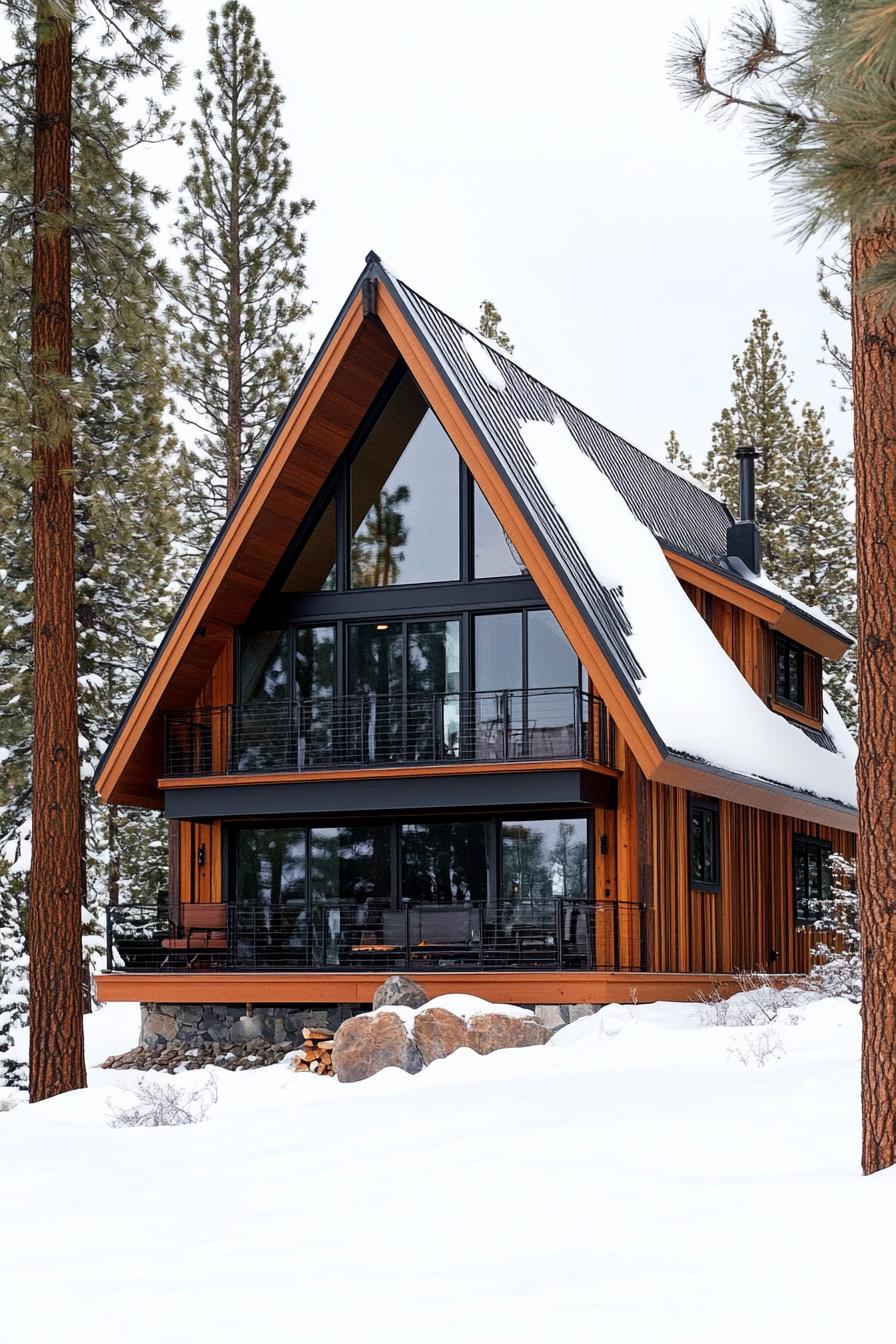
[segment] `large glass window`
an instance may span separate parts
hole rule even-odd
[[[253,632],[242,637],[240,676],[241,711],[234,721],[233,748],[236,769],[244,771],[262,771],[288,769],[295,765],[291,732],[292,718],[293,673],[290,664],[290,632],[286,630]]]
[[[304,828],[240,829],[237,834],[236,851],[236,894],[235,931],[238,958],[262,964],[284,964],[290,959],[302,959],[307,940],[306,907],[306,833]]]
[[[797,924],[813,924],[821,918],[832,899],[832,869],[831,865],[832,847],[830,842],[807,836],[795,835],[793,841],[793,862],[795,913]]]
[[[474,483],[473,490],[473,577],[477,579],[524,576],[528,572],[521,558],[502,527],[478,485]]]
[[[303,546],[283,585],[282,591],[286,593],[332,591],[336,585],[336,551],[337,547],[336,504],[334,497],[325,508],[321,517]]]
[[[580,960],[586,965],[591,951],[589,944],[589,911],[583,906],[589,893],[588,823],[582,817],[551,820],[508,820],[501,822],[501,861],[502,871],[498,943],[507,950],[508,959],[522,962],[549,959],[556,953],[558,937],[563,942],[564,964]]]
[[[409,623],[407,627],[408,731],[408,759],[419,760],[458,756],[460,747],[460,628],[457,619]]]
[[[331,626],[297,628],[295,632],[295,681],[298,704],[297,711],[299,768],[315,765],[325,766],[333,761],[334,725],[333,699],[335,688],[335,628]]]
[[[313,958],[316,965],[343,964],[351,959],[353,951],[382,942],[383,913],[390,907],[392,895],[392,852],[391,827],[387,825],[360,825],[337,827],[313,827],[310,833],[310,892]]]
[[[236,955],[243,964],[380,967],[396,966],[398,953],[423,967],[474,962],[493,966],[542,964],[587,965],[593,960],[594,912],[590,902],[588,822],[583,818],[514,819],[492,817],[237,829],[236,840],[234,929]]]
[[[459,522],[460,476],[458,453],[409,374],[400,383],[352,463],[350,494],[351,530],[351,586],[359,588],[458,580],[460,576]]]
[[[428,822],[404,825],[401,837],[402,861],[401,896],[404,902],[444,904],[473,903],[483,905],[486,899],[488,884],[486,829],[482,822]]]

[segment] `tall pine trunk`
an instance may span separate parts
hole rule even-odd
[[[867,1174],[896,1163],[896,863],[893,856],[896,833],[896,527],[896,318],[861,289],[866,270],[884,253],[896,251],[896,220],[888,227],[852,240],[854,422],[858,611],[858,677],[859,727],[858,792],[860,827],[857,874],[860,899],[863,972],[863,1035],[862,1058],[863,1169]]]
[[[70,6],[55,0],[40,0],[37,6],[34,153],[34,219],[32,284],[33,486],[34,722],[32,808],[32,858],[28,923],[30,970],[30,1094],[33,1102],[86,1085],[81,994],[81,922],[82,884],[75,601],[75,530],[72,430],[67,385],[71,375],[71,252],[70,225],[72,32]]]

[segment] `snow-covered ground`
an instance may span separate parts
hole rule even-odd
[[[352,1086],[274,1067],[236,1075],[217,1071],[218,1101],[204,1122],[177,1129],[110,1128],[108,1100],[135,1077],[92,1070],[89,1090],[0,1115],[0,1296],[3,1340],[35,1344],[115,1339],[120,1344],[394,1341],[583,1342],[812,1340],[859,1341],[891,1333],[892,1228],[896,1211],[896,1171],[865,1179],[859,1175],[858,1013],[849,1003],[827,999],[787,1010],[770,1026],[705,1025],[715,1014],[687,1005],[612,1007],[567,1029],[545,1047],[479,1057],[465,1050],[411,1078],[393,1070]],[[89,1063],[135,1043],[135,1008],[115,1004],[88,1020]],[[195,1088],[198,1072],[174,1077],[176,1087]]]

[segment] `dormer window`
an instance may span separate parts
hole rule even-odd
[[[805,652],[802,646],[778,634],[775,638],[775,697],[778,701],[795,706],[801,710],[805,708]]]

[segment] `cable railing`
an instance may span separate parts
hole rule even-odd
[[[479,903],[408,903],[397,909],[368,900],[325,901],[275,907],[237,903],[183,907],[174,921],[156,906],[118,905],[107,909],[107,967],[108,971],[164,973],[231,971],[332,972],[345,971],[406,972],[550,970],[559,971],[642,971],[648,968],[648,907],[633,902],[556,898],[504,903],[495,908]]]
[[[165,774],[170,778],[211,774],[267,773],[434,764],[580,759],[608,766],[615,765],[615,730],[603,700],[573,687],[535,689],[396,695],[363,694],[213,707],[167,714],[165,728]]]

